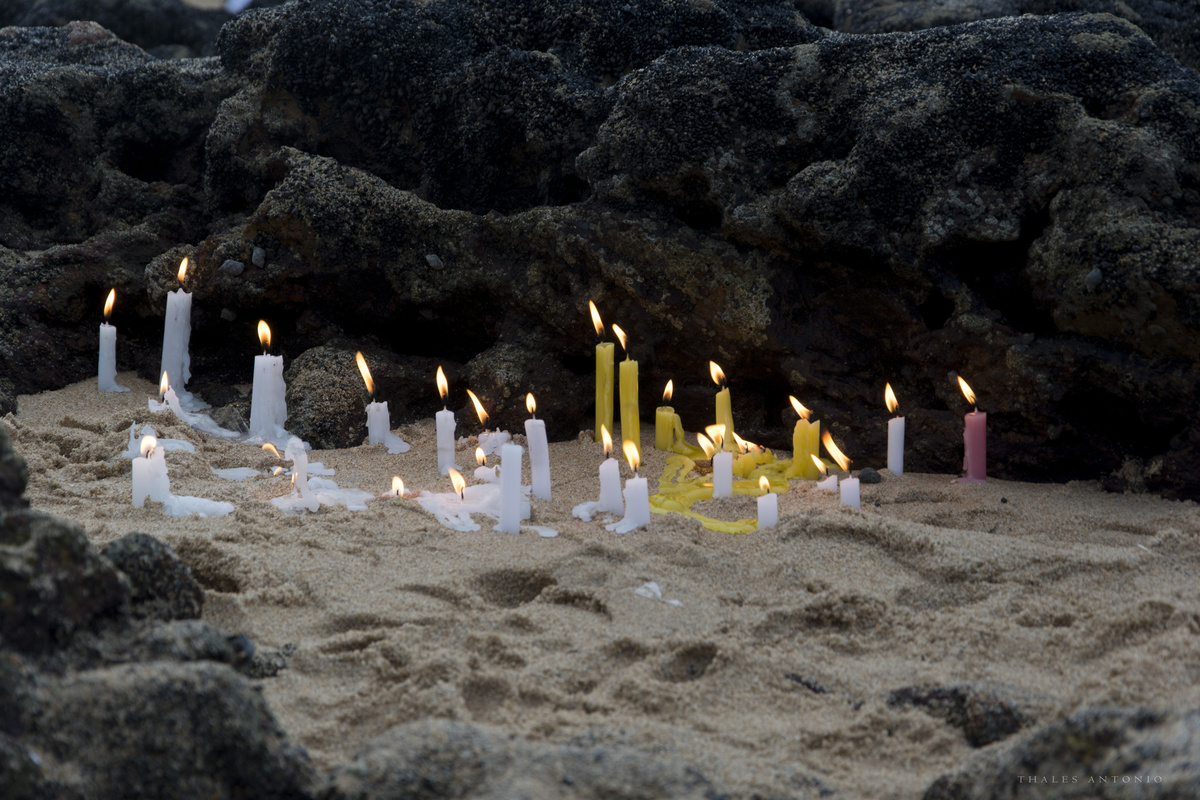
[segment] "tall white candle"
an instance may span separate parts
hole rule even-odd
[[[904,458],[905,417],[896,417],[888,421],[888,441],[887,462],[889,471],[898,476],[903,474]],[[895,412],[898,407],[898,402],[889,382],[885,387],[885,404],[889,412]]]
[[[759,487],[767,493],[757,497],[758,527],[759,530],[776,527],[778,520],[778,499],[776,494],[770,492],[769,480],[764,476],[760,476]]]
[[[447,475],[449,469],[455,467],[455,440],[454,436],[456,424],[453,412],[445,409],[436,413],[438,470],[440,474]]]
[[[177,390],[182,391],[191,377],[189,346],[191,326],[192,293],[185,292],[182,287],[174,291],[168,292],[166,312],[164,322],[164,333],[161,362],[159,374],[166,372],[171,376]],[[188,261],[185,257],[181,263],[177,276],[181,284],[186,276]]]
[[[840,482],[839,487],[841,504],[857,508],[861,508],[860,497],[860,482],[858,478],[848,477]]]
[[[551,486],[547,435],[544,420],[533,418],[525,421],[525,426],[531,470],[532,495],[547,500],[551,500]],[[536,408],[534,397],[530,392],[526,399],[527,408],[532,415]]]
[[[732,489],[733,477],[732,469],[733,459],[733,452],[723,451],[715,454],[712,459],[713,493],[713,498],[733,497]]]
[[[599,503],[597,510],[605,513],[624,514],[625,508],[621,488],[619,463],[615,458],[609,457],[599,467],[600,488]]]
[[[286,384],[283,378],[283,356],[271,356],[265,353],[255,357],[249,428],[251,436],[256,435],[265,440],[277,439],[284,435],[283,426],[287,419],[286,398]],[[270,345],[270,330],[264,321],[260,321],[258,327],[260,341],[265,351]]]
[[[522,465],[524,449],[519,445],[510,443],[504,445],[501,452],[500,508],[499,523],[495,526],[495,530],[508,533],[516,534],[520,532],[522,488]]]
[[[100,326],[98,368],[98,390],[102,392],[126,392],[130,389],[116,383],[116,360],[115,355],[117,328],[107,323],[115,301],[115,289],[111,289],[104,306],[104,321]]]

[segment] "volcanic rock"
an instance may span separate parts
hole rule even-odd
[[[136,616],[165,620],[199,618],[203,607],[203,590],[192,577],[190,571],[169,546],[149,535],[135,532],[109,543],[101,552],[129,580],[131,609]]]

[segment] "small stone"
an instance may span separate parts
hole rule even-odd
[[[1098,267],[1094,267],[1084,278],[1084,283],[1088,292],[1094,291],[1102,281],[1103,275],[1102,271]]]
[[[220,313],[220,318],[226,321],[231,322],[235,321],[237,317],[236,313],[232,310],[228,308],[223,308]]]
[[[444,268],[444,264],[440,257],[435,254],[427,254],[425,258],[429,266],[439,270]]]
[[[245,263],[230,259],[226,259],[219,268],[220,272],[236,277],[242,274],[245,269]]]
[[[859,471],[857,476],[862,484],[876,484],[882,482],[882,477],[878,471],[872,468],[864,468]]]
[[[255,246],[252,251],[251,262],[256,266],[261,268],[265,266],[266,252],[262,247]]]

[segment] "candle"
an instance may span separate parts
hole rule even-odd
[[[161,375],[159,390],[160,400],[157,404],[151,399],[148,405],[151,411],[159,411],[164,410],[164,406],[170,409],[181,421],[188,422],[193,415],[184,411],[177,395],[170,383],[169,374],[165,372]]]
[[[390,416],[387,402],[374,402],[375,386],[367,364],[361,352],[356,352],[356,362],[372,400],[366,407],[368,435],[368,445],[384,444],[390,454],[398,454],[406,452],[410,449],[410,445],[391,432],[390,425]]]
[[[481,447],[476,447],[476,459],[478,466],[474,472],[474,477],[479,480],[489,483],[496,483],[500,480],[498,467],[490,467],[486,466],[486,455]]]
[[[823,473],[817,470],[813,463],[818,457],[821,438],[820,421],[809,421],[812,412],[801,404],[793,395],[788,397],[800,419],[796,423],[793,434],[793,464],[788,473],[789,477],[816,480]]]
[[[271,502],[283,511],[295,511],[306,509],[311,512],[316,512],[320,506],[320,502],[310,486],[307,473],[308,465],[307,453],[303,441],[293,436],[288,439],[283,457],[292,461],[292,492],[289,496],[272,498]],[[278,454],[274,446],[267,442],[262,447]]]
[[[840,490],[840,500],[843,505],[849,505],[856,508],[860,508],[860,480],[849,476],[849,469],[850,461],[836,445],[828,432],[823,432],[822,437],[822,442],[829,453],[842,470],[847,472],[847,477],[841,480],[838,486]]]
[[[614,370],[615,348],[613,343],[603,341],[604,327],[597,308],[593,302],[589,300],[589,308],[596,333],[601,340],[596,346],[596,390],[595,413],[595,442],[602,442],[601,428],[605,427],[611,431],[613,426],[614,410],[613,406],[614,386]]]
[[[521,446],[514,443],[503,444],[501,453],[500,508],[499,523],[494,527],[497,531],[515,534],[520,532],[522,489],[522,462],[524,450]]]
[[[403,480],[398,476],[393,476],[392,483],[392,489],[381,496],[385,498],[400,498],[405,497],[405,488]]]
[[[705,427],[713,446],[712,465],[713,487],[713,498],[733,497],[733,453],[722,450],[727,430],[723,424],[718,424]]]
[[[444,406],[443,410],[436,413],[437,449],[439,474],[448,475],[448,470],[457,467],[454,463],[455,453],[455,439],[454,434],[456,425],[454,414]],[[441,397],[444,402],[448,395],[448,382],[440,365],[436,375],[436,384]]]
[[[130,389],[116,383],[116,358],[115,353],[117,329],[108,323],[115,300],[115,288],[110,290],[104,306],[104,321],[100,326],[97,389],[102,392],[126,392]]]
[[[184,291],[182,287],[167,294],[167,305],[164,323],[164,333],[160,372],[166,372],[173,376],[177,387],[182,391],[191,377],[190,368],[189,342],[191,329],[191,316],[192,294]],[[183,258],[176,277],[181,285],[184,281],[188,266],[188,259]]]
[[[597,510],[601,512],[617,514],[624,514],[625,507],[621,489],[619,462],[612,457],[613,445],[612,439],[607,428],[602,428],[602,437],[604,448],[605,461],[599,467],[600,488],[599,503]]]
[[[627,440],[623,443],[624,453],[634,474],[626,483],[624,492],[625,508],[625,516],[621,521],[607,525],[605,529],[619,533],[626,533],[650,523],[650,510],[647,480],[638,475],[637,470],[640,463],[639,450],[634,442]]]
[[[811,459],[822,478],[817,483],[817,488],[823,490],[828,490],[832,491],[838,489],[838,479],[836,475],[829,474],[824,464],[817,455],[812,455]]]
[[[858,478],[848,477],[840,482],[839,487],[841,504],[857,508],[861,508],[860,497],[860,482]]]
[[[734,429],[731,406],[731,397],[723,371],[715,362],[710,361],[710,373],[719,390],[716,396],[716,424],[724,426],[724,446],[728,449],[732,449]]]
[[[266,440],[282,438],[285,434],[283,425],[287,418],[286,399],[286,385],[283,378],[283,356],[271,356],[267,352],[271,342],[270,330],[265,321],[259,320],[258,333],[261,345],[264,349],[263,355],[255,356],[249,427],[250,434]]]
[[[620,364],[621,432],[623,441],[632,442],[637,449],[640,457],[640,415],[638,393],[638,362],[630,359],[627,343],[627,337],[621,328],[614,324],[612,328],[626,354],[626,359]]]
[[[157,439],[153,436],[148,435],[142,437],[140,444],[140,457],[132,459],[132,500],[135,507],[142,508],[147,497],[154,502],[165,502],[170,495],[170,486],[163,448],[157,447]]]
[[[494,433],[489,432],[486,427],[489,417],[481,402],[474,392],[468,388],[467,392],[474,406],[480,422],[484,427],[484,431],[478,435],[478,442],[485,454],[492,454],[501,452],[502,446],[510,440],[509,432],[499,430]]]
[[[887,462],[888,468],[895,476],[903,475],[904,456],[905,417],[896,417],[888,421],[888,439]],[[894,413],[898,407],[898,402],[889,382],[885,386],[885,405],[890,413]]]
[[[979,412],[977,408],[964,416],[964,470],[968,473],[965,477],[959,478],[957,482],[986,482],[986,413]],[[968,402],[975,406],[976,401],[975,394],[962,377],[958,376],[959,385]]]
[[[547,435],[544,420],[537,420],[535,416],[536,402],[532,393],[527,393],[526,404],[532,419],[525,421],[525,426],[531,471],[532,495],[547,500],[551,500],[551,486]]]
[[[672,406],[666,405],[670,402],[673,392],[673,380],[669,380],[664,390],[663,397],[664,405],[656,408],[655,448],[662,451],[671,451],[672,447],[677,417]]]
[[[776,527],[778,520],[778,496],[770,491],[770,482],[764,474],[759,480],[759,489],[765,493],[757,498],[758,529],[772,528]]]

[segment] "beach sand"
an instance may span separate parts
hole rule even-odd
[[[559,530],[558,538],[496,533],[484,516],[478,533],[448,531],[410,500],[380,499],[363,511],[323,507],[316,513],[287,516],[267,501],[290,490],[283,475],[232,482],[213,476],[210,467],[275,467],[276,459],[254,446],[213,440],[146,406],[154,385],[122,373],[129,394],[99,394],[94,380],[20,399],[19,413],[1,420],[32,469],[28,496],[34,508],[74,521],[100,546],[134,530],[153,534],[173,546],[207,590],[204,619],[231,632],[246,632],[262,650],[287,650],[288,668],[262,682],[264,694],[289,735],[323,768],[348,760],[363,743],[397,724],[434,716],[490,723],[534,741],[633,747],[692,764],[738,797],[761,793],[815,795],[822,785],[861,799],[914,797],[973,751],[962,731],[915,708],[887,704],[891,691],[915,685],[995,687],[1041,725],[1091,705],[1195,706],[1200,705],[1200,517],[1195,503],[1104,493],[1095,482],[1050,485],[991,480],[982,485],[956,484],[950,475],[907,474],[862,487],[863,510],[839,508],[837,496],[797,480],[780,500],[780,527],[739,536],[713,532],[680,515],[654,516],[651,526],[623,536],[571,517],[572,506],[596,498],[600,452],[589,436],[551,445],[554,501],[533,500],[533,523]],[[413,450],[393,457],[381,446],[312,452],[309,457],[335,469],[338,485],[383,494],[399,474],[411,490],[451,491],[436,472],[433,420],[396,429]],[[233,502],[236,513],[212,519],[166,517],[157,503],[133,509],[129,460],[120,457],[132,423],[155,425],[160,436],[193,441],[196,453],[167,452],[173,492]],[[704,513],[728,520],[754,516],[754,497],[702,503]],[[653,491],[665,461],[647,445],[643,471]],[[676,606],[634,594],[652,580]],[[474,441],[459,444],[458,464],[473,466]],[[474,432],[473,421],[459,420],[459,434]]]

